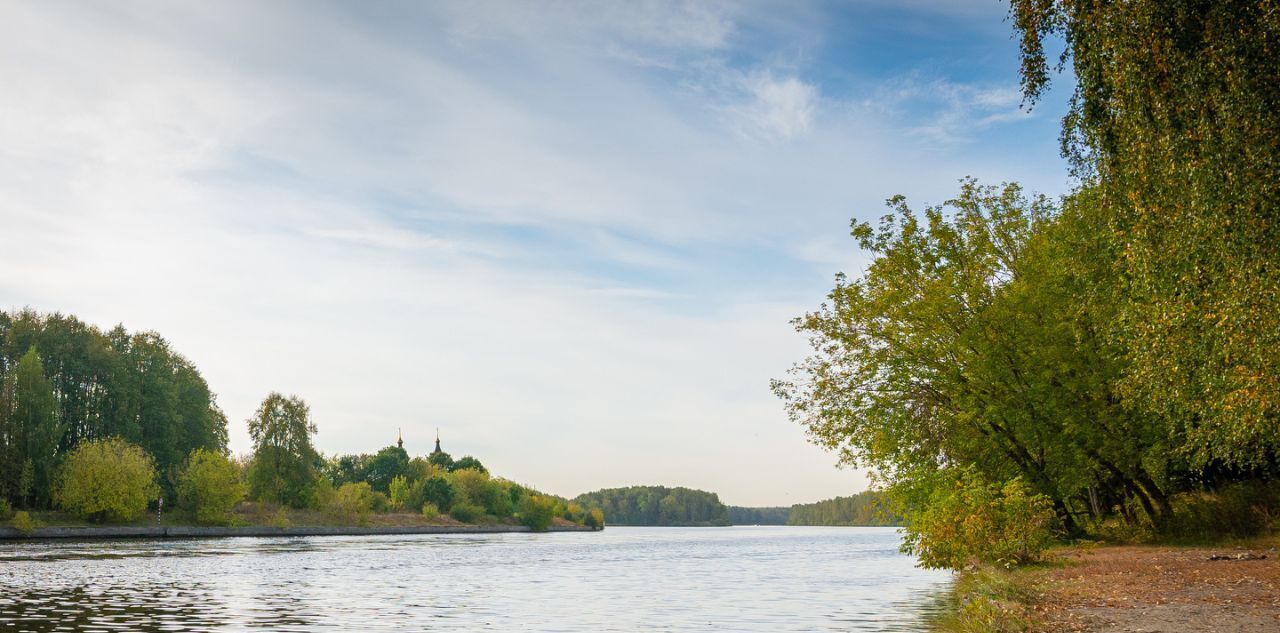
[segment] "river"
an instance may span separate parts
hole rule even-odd
[[[729,528],[660,528],[614,527],[595,533],[503,534],[0,543],[0,631],[416,631],[420,630],[569,631],[921,631],[949,584],[950,574],[915,568],[913,559],[897,553],[898,536],[892,528],[735,527]]]

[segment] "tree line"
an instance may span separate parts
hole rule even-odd
[[[1061,139],[1078,185],[1060,201],[1028,194],[1015,184],[988,186],[966,179],[954,200],[915,209],[900,195],[889,200],[890,213],[876,223],[853,223],[852,236],[873,261],[861,276],[839,276],[824,305],[794,322],[812,341],[813,353],[773,386],[794,420],[848,464],[872,469],[904,514],[908,547],[929,564],[959,567],[975,557],[1016,561],[1033,558],[1048,529],[1068,534],[1256,534],[1280,502],[1280,239],[1280,19],[1272,3],[1149,0],[1121,3],[1012,1],[1012,19],[1021,38],[1023,88],[1030,105],[1045,92],[1055,69],[1072,68],[1076,85]],[[1057,63],[1045,47],[1059,40],[1067,46]]]
[[[580,495],[572,501],[584,507],[601,509],[613,524],[641,526],[730,526],[728,510],[715,493],[681,487],[669,488],[661,486],[630,486],[632,487],[604,489]]]
[[[172,493],[178,469],[193,449],[225,451],[227,442],[226,420],[207,384],[192,363],[172,349],[166,340],[154,332],[129,333],[121,325],[104,332],[71,316],[22,310],[14,313],[0,311],[0,498],[15,506],[43,509],[52,505],[57,466],[83,441],[118,437],[141,447],[154,458],[162,488]]]
[[[376,512],[419,514],[430,520],[446,515],[461,523],[516,521],[540,530],[557,521],[603,528],[603,512],[490,475],[488,469],[473,456],[454,459],[442,450],[412,459],[399,443],[372,454],[323,456],[312,442],[318,430],[303,399],[271,392],[247,421],[253,453],[237,460],[227,452],[227,420],[198,370],[155,332],[129,334],[121,325],[105,333],[70,316],[22,311],[12,314],[0,312],[0,520],[16,508],[41,511],[55,508],[90,521],[132,522],[165,497],[196,523],[226,524],[245,520],[235,509],[246,499],[278,510],[274,523],[288,522],[284,508],[315,511],[339,523],[364,523]],[[17,520],[32,525],[25,510]]]
[[[894,515],[884,494],[876,491],[866,491],[846,497],[838,497],[812,503],[778,507],[751,507],[729,506],[729,517],[732,525],[781,525],[804,526],[884,526],[897,525],[900,519]]]

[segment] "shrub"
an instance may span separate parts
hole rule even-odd
[[[37,522],[32,518],[28,512],[24,511],[19,511],[14,514],[12,521],[13,528],[24,534],[29,534],[38,527]]]
[[[367,482],[360,482],[356,483],[346,483],[337,489],[327,509],[330,515],[337,519],[356,525],[367,525],[369,516],[376,502],[375,493]]]
[[[57,496],[59,507],[75,515],[96,522],[109,521],[131,521],[144,514],[149,500],[155,498],[159,491],[155,481],[155,471],[153,459],[142,449],[119,438],[83,442],[71,452],[62,468]]]
[[[405,476],[401,475],[393,478],[389,485],[389,508],[396,511],[403,510],[407,507],[411,491],[411,486]]]
[[[186,467],[178,477],[177,490],[179,505],[193,514],[197,523],[226,525],[231,522],[233,509],[246,495],[246,487],[241,483],[239,467],[224,455],[219,452],[197,449],[190,454]]]
[[[439,510],[435,504],[429,503],[424,503],[421,512],[424,518],[429,520],[433,520],[439,516]]]
[[[457,494],[455,502],[482,505],[489,487],[489,476],[484,472],[473,469],[465,469],[449,472],[448,478]]]
[[[457,503],[451,508],[450,515],[456,520],[463,523],[475,523],[479,518],[483,516],[484,511],[482,507],[469,503]]]
[[[13,513],[13,510],[7,499],[0,498],[0,520],[8,520]]]
[[[270,519],[269,524],[272,527],[283,529],[288,529],[291,525],[286,507],[279,507]]]
[[[532,495],[525,496],[522,501],[520,510],[522,523],[534,531],[545,531],[551,524],[556,515],[557,501],[553,498],[541,495]]]
[[[923,566],[959,569],[975,561],[1009,567],[1037,560],[1053,541],[1052,527],[1055,517],[1050,500],[1042,495],[1033,494],[1019,477],[1000,485],[986,482],[972,470],[965,470],[956,477],[946,477],[936,482],[926,502],[916,511],[907,513],[903,549],[918,556]]]
[[[1173,501],[1174,514],[1167,527],[1168,535],[1182,539],[1200,540],[1223,537],[1246,538],[1263,534],[1269,531],[1280,517],[1280,482],[1263,482],[1253,481],[1227,485],[1210,492],[1200,492],[1178,495]]]
[[[584,516],[583,523],[586,526],[598,530],[604,528],[604,516],[603,511],[597,508],[593,508]]]

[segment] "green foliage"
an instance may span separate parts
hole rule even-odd
[[[448,470],[453,471],[468,469],[477,470],[487,474],[488,471],[479,460],[471,456],[465,456],[460,459],[447,465]]]
[[[144,514],[149,501],[156,498],[159,489],[155,482],[155,469],[153,460],[142,449],[119,438],[82,442],[67,458],[60,475],[60,483],[56,497],[59,507],[76,516],[96,522],[111,521],[129,522]]]
[[[13,509],[6,499],[0,498],[0,521],[9,519],[13,513]]]
[[[130,333],[120,327],[104,332],[73,317],[25,310],[15,313],[0,312],[0,495],[19,505],[43,508],[53,499],[54,475],[60,460],[83,441],[117,436],[141,447],[155,459],[168,495],[172,476],[192,449],[226,450],[226,420],[200,373],[156,333]]]
[[[197,449],[191,453],[186,466],[179,476],[177,490],[179,506],[192,513],[198,523],[222,525],[229,524],[233,518],[232,512],[238,502],[244,499],[247,491],[240,479],[240,468],[226,456],[221,453],[201,449]]]
[[[1013,0],[1013,17],[1023,39],[1023,84],[1029,99],[1038,98],[1050,80],[1043,43],[1064,38],[1075,87],[1071,109],[1064,121],[1063,150],[1094,192],[1099,211],[1096,229],[1114,248],[1123,290],[1117,297],[1115,326],[1108,332],[1130,364],[1119,383],[1125,400],[1168,423],[1176,452],[1210,485],[1280,473],[1280,271],[1275,264],[1280,258],[1280,155],[1280,85],[1276,71],[1280,37],[1280,16],[1272,0],[1205,2],[1197,0],[1138,0],[1127,2],[1068,2],[1064,0]]]
[[[604,489],[578,496],[572,501],[588,508],[599,508],[609,517],[611,522],[621,525],[635,525],[692,526],[729,525],[728,510],[715,493],[679,487],[669,488],[658,486],[635,486],[624,488]]]
[[[440,512],[438,507],[432,503],[423,503],[421,511],[422,516],[428,520],[434,520],[439,516]]]
[[[847,497],[840,497],[809,504],[797,504],[790,509],[787,525],[855,526],[875,526],[898,525],[901,519],[893,514],[887,506],[887,500],[882,492],[875,491],[866,491]]]
[[[1175,512],[1166,533],[1176,538],[1197,541],[1213,540],[1225,537],[1236,538],[1246,538],[1259,536],[1280,527],[1280,481],[1248,481],[1223,486],[1211,491],[1190,492],[1176,496],[1174,502]]]
[[[453,461],[450,455],[445,452],[442,451],[438,452],[433,452],[428,458],[428,462],[433,465],[437,466],[441,468],[448,469],[453,465]]]
[[[305,507],[315,502],[313,496],[319,458],[312,444],[311,437],[318,431],[310,419],[309,407],[297,396],[286,397],[274,392],[267,396],[248,423],[250,436],[254,444],[254,452],[249,472],[250,492],[255,499],[298,507]]]
[[[368,524],[369,516],[373,511],[377,501],[377,494],[367,482],[345,483],[338,488],[326,508],[327,512],[334,518],[351,525],[363,526]]]
[[[587,512],[583,520],[584,525],[593,529],[603,529],[605,525],[605,519],[603,511],[598,508],[593,508]]]
[[[465,502],[454,504],[450,511],[450,515],[459,522],[466,523],[474,523],[484,515],[484,510],[481,506]]]
[[[423,497],[424,501],[433,505],[442,511],[448,511],[453,505],[458,495],[452,483],[445,476],[436,476],[426,480],[423,489]]]
[[[1009,567],[1037,560],[1053,541],[1054,512],[1046,496],[1033,494],[1017,477],[1001,485],[986,482],[972,470],[965,470],[956,476],[946,473],[939,474],[942,482],[929,486],[926,499],[920,508],[908,513],[909,519],[904,528],[904,551],[917,555],[924,566],[960,569],[972,563],[983,563]]]
[[[31,516],[27,511],[19,511],[15,513],[11,523],[12,527],[21,533],[28,535],[32,533],[39,525]]]
[[[393,510],[398,511],[406,509],[409,505],[412,491],[412,486],[404,476],[397,476],[391,482],[389,486],[389,507]]]
[[[750,507],[728,506],[728,512],[731,525],[786,525],[791,513],[791,507]]]
[[[555,499],[540,495],[532,494],[524,497],[520,506],[520,519],[522,524],[527,526],[534,531],[545,531],[551,524],[554,518],[557,504]]]
[[[397,477],[403,477],[408,473],[409,459],[407,452],[403,448],[396,446],[388,446],[369,458],[359,479],[368,482],[373,489],[384,493],[388,492],[391,481]]]
[[[1009,571],[987,568],[979,568],[963,572],[957,579],[948,597],[950,607],[931,627],[941,633],[1022,633],[1033,629],[1033,620],[1028,606],[1036,597],[1025,588],[1025,583],[1010,575]]]
[[[268,523],[272,527],[280,529],[286,529],[292,526],[287,509],[284,507],[279,507],[273,514]]]

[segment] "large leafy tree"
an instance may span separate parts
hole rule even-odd
[[[1012,0],[1012,15],[1022,38],[1022,75],[1026,96],[1035,101],[1048,87],[1055,64],[1046,48],[1061,40],[1066,46],[1056,65],[1074,70],[1075,90],[1063,134],[1063,148],[1087,183],[1095,186],[1103,223],[1116,248],[1126,290],[1119,303],[1114,334],[1132,363],[1121,382],[1125,397],[1174,425],[1181,451],[1206,478],[1276,472],[1280,438],[1280,16],[1275,0]]]
[[[312,443],[312,437],[318,430],[311,420],[308,406],[302,399],[273,392],[266,397],[248,423],[249,434],[255,446],[249,475],[251,494],[258,499],[300,507],[310,505],[318,468],[319,456]]]

